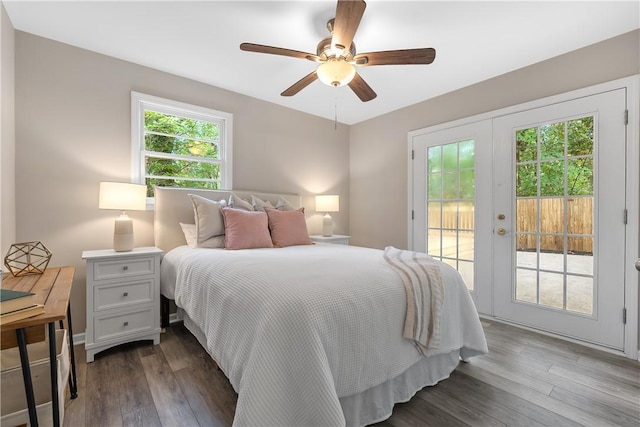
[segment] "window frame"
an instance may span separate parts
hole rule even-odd
[[[220,155],[220,190],[232,189],[232,150],[233,114],[195,105],[132,91],[131,96],[131,174],[132,182],[146,185],[145,152],[144,134],[145,130],[144,122],[146,110],[198,120],[216,123],[220,129],[219,151]],[[154,197],[147,197],[147,208],[152,208],[154,204]],[[181,158],[177,154],[174,158]]]

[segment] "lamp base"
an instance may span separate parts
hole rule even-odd
[[[332,222],[332,218],[328,213],[324,215],[323,220],[323,233],[322,235],[326,237],[331,237],[332,235],[332,230],[333,226]]]
[[[113,249],[117,252],[124,252],[133,250],[134,245],[133,222],[124,212],[122,215],[115,220],[114,230]]]

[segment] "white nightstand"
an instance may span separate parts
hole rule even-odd
[[[312,241],[316,242],[320,242],[336,244],[349,245],[350,243],[350,236],[346,235],[335,235],[329,236],[315,235],[311,235],[310,237]]]
[[[159,344],[161,331],[159,307],[160,289],[160,259],[163,251],[154,247],[140,247],[128,252],[116,252],[112,249],[83,251],[82,258],[86,260],[86,294],[87,302],[85,344],[87,362],[93,362],[96,353],[120,344],[140,340],[153,340],[154,345]]]

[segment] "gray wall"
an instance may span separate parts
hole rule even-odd
[[[3,4],[0,3],[0,142],[0,253],[3,259],[11,243],[15,243],[16,216],[15,205],[15,114],[14,103],[15,99],[14,46],[14,30]]]
[[[350,230],[352,244],[380,248],[390,245],[407,249],[407,222],[408,148],[407,135],[410,131],[530,101],[635,74],[640,73],[640,31],[634,31],[606,41],[530,66],[358,124],[350,126]]]
[[[118,212],[98,210],[98,185],[103,180],[130,180],[130,91],[136,91],[228,112],[234,114],[233,188],[302,194],[307,211],[309,230],[312,234],[321,232],[321,214],[315,214],[313,195],[317,193],[340,194],[342,210],[334,215],[336,234],[348,232],[349,206],[349,155],[347,126],[341,124],[336,131],[333,122],[221,89],[21,32],[15,31],[16,149],[16,200],[17,224],[16,239],[20,241],[41,240],[53,253],[51,266],[74,265],[76,270],[72,296],[72,308],[77,333],[85,328],[85,269],[81,254],[85,250],[112,247],[113,222]],[[128,212],[134,220],[136,246],[153,246],[153,212]]]

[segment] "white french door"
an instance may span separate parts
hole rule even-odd
[[[626,104],[625,88],[505,116],[494,119],[495,162],[494,185],[494,315],[514,322],[620,350],[624,348],[624,329],[623,318],[625,279],[625,166],[626,130],[623,118]]]
[[[491,311],[490,280],[485,279],[491,275],[491,251],[486,249],[491,247],[491,206],[492,159],[491,120],[484,121],[419,135],[413,139],[413,214],[412,249],[425,252],[457,269],[461,274],[479,310],[486,313]]]
[[[410,133],[409,142],[414,155],[410,167],[410,211],[409,248],[429,254],[458,269],[466,283],[480,313],[538,329],[618,350],[625,349],[623,314],[625,298],[625,240],[626,130],[624,119],[627,89],[621,88],[510,114],[512,110],[473,122],[461,121]]]

